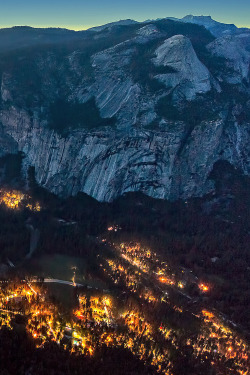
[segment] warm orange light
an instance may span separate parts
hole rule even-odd
[[[212,318],[214,318],[214,314],[208,311],[204,310],[202,310],[202,314],[207,317],[211,319]]]
[[[199,285],[199,289],[203,292],[208,292],[209,290],[209,286],[202,283],[200,284]]]
[[[184,287],[183,283],[179,282],[178,285],[179,288],[183,289]]]
[[[83,318],[83,316],[80,310],[76,311],[75,310],[74,315],[78,318]]]
[[[30,199],[31,197],[20,192],[16,191],[10,191],[0,190],[0,204],[3,203],[9,208],[12,209],[17,210],[21,207],[20,206],[26,199]],[[39,211],[42,209],[41,208],[38,202],[34,207],[32,204],[26,203],[25,207],[33,211]]]
[[[159,280],[160,282],[172,285],[174,285],[174,281],[171,281],[173,280],[166,278],[168,277],[160,277]]]

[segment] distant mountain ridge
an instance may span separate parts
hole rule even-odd
[[[250,33],[250,29],[246,28],[239,28],[237,27],[233,24],[227,24],[219,22],[216,21],[211,18],[211,16],[198,16],[188,15],[179,20],[182,22],[186,22],[193,23],[206,27],[214,36],[219,37],[225,35],[232,35],[244,33]]]
[[[98,33],[109,30],[115,27],[120,27],[142,25],[144,24],[157,22],[161,20],[170,20],[178,22],[191,23],[203,26],[208,30],[216,37],[228,35],[250,34],[250,29],[246,28],[238,28],[233,24],[225,24],[214,20],[209,16],[199,16],[187,15],[181,19],[170,17],[154,20],[148,20],[141,22],[136,21],[131,19],[121,20],[98,26],[92,27],[86,30],[77,31],[61,28],[56,28],[52,27],[48,28],[35,28],[28,26],[15,26],[11,28],[6,28],[0,29],[0,52],[11,50],[18,48],[24,48],[37,45],[55,44],[69,42],[79,40],[83,38],[87,38],[93,34],[93,37],[97,37]]]
[[[89,28],[88,30],[95,31],[100,31],[105,30],[103,29],[110,27],[108,28],[115,26],[126,26],[140,23],[134,20],[128,19],[126,20],[122,20],[102,25]]]
[[[100,31],[106,29],[104,28],[122,25],[129,25],[139,23],[145,23],[157,21],[165,19],[182,22],[191,23],[197,24],[203,26],[210,31],[213,35],[217,37],[225,35],[232,35],[244,33],[250,33],[250,28],[239,28],[233,24],[227,24],[223,23],[213,20],[211,16],[200,16],[188,15],[180,19],[173,17],[159,18],[156,20],[148,20],[141,22],[135,21],[130,19],[126,20],[122,20],[115,22],[109,23],[105,25],[100,26],[91,28],[90,30]]]

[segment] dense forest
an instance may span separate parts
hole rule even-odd
[[[39,230],[40,235],[34,258],[46,254],[60,254],[74,256],[85,259],[87,266],[87,273],[103,280],[108,283],[99,267],[97,253],[110,258],[114,256],[111,244],[136,242],[160,255],[174,270],[181,269],[191,270],[195,276],[210,285],[209,294],[201,295],[195,285],[190,285],[187,291],[189,295],[196,298],[197,307],[203,305],[221,312],[238,325],[237,329],[245,336],[249,338],[250,326],[250,292],[249,209],[250,205],[248,192],[249,178],[243,175],[226,162],[220,162],[215,165],[210,177],[215,182],[215,191],[205,197],[173,202],[153,199],[140,193],[128,193],[111,203],[101,203],[83,193],[66,199],[59,198],[37,185],[32,168],[29,172],[28,193],[34,203],[38,201],[42,209],[36,212],[31,211],[22,204],[18,210],[10,210],[2,203],[0,207],[0,233],[1,265],[2,279],[10,260],[16,265],[16,269],[21,271],[30,247],[30,225]],[[88,358],[72,356],[56,345],[50,344],[42,349],[37,350],[29,337],[20,332],[20,325],[15,325],[14,331],[4,330],[0,331],[2,345],[0,347],[3,366],[1,374],[11,374],[18,373],[22,374],[31,373],[42,374],[49,371],[54,374],[69,373],[79,374],[82,370],[87,374],[97,373],[102,374],[149,374],[152,369],[145,367],[124,349],[110,349],[100,348],[100,352],[94,361]],[[2,181],[2,189],[24,189],[24,185],[19,174],[15,178],[7,173],[8,178]],[[8,163],[19,163],[19,160],[7,159],[2,161],[8,173]],[[22,347],[17,358],[12,360],[17,347]],[[118,231],[106,231],[110,227],[118,227]],[[175,368],[175,374],[183,374],[181,369]],[[57,363],[65,363],[66,368],[60,368]],[[183,352],[179,363],[186,357]],[[190,358],[186,352],[187,364]],[[190,364],[190,371],[196,365]],[[106,242],[102,243],[101,238],[105,238]]]
[[[172,266],[181,266],[193,270],[197,276],[205,278],[213,287],[213,292],[209,297],[211,303],[226,313],[232,319],[250,329],[250,291],[249,287],[250,275],[249,228],[249,196],[248,192],[249,178],[242,175],[226,162],[218,162],[210,176],[215,182],[216,192],[202,198],[195,198],[184,201],[172,202],[152,199],[140,193],[129,193],[110,203],[100,203],[85,194],[80,193],[75,197],[61,199],[38,186],[34,178],[34,171],[30,170],[29,177],[30,194],[34,200],[41,202],[42,211],[32,213],[25,208],[16,212],[7,209],[2,205],[0,209],[1,222],[0,233],[1,255],[2,262],[6,262],[6,256],[19,263],[28,251],[30,234],[27,228],[27,221],[41,232],[37,253],[58,253],[79,256],[86,259],[91,268],[96,269],[96,254],[101,247],[106,252],[110,250],[98,242],[97,238],[103,234],[110,225],[119,225],[123,230],[107,234],[116,242],[127,241],[137,241],[164,256]],[[62,225],[61,219],[66,223],[72,222],[76,225]]]

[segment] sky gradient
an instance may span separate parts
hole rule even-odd
[[[140,21],[171,16],[179,18],[188,14],[201,15],[210,15],[218,21],[226,23],[233,23],[240,27],[250,27],[250,0],[175,0],[100,0],[0,0],[0,28],[13,26],[26,25],[36,27],[62,27],[71,29],[80,30],[118,20],[130,18]]]

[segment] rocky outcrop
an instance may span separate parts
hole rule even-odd
[[[216,40],[208,45],[207,48],[213,55],[225,58],[227,61],[228,72],[224,73],[223,77],[228,83],[235,84],[240,84],[244,78],[249,83],[250,75],[250,53],[244,45],[246,39],[246,35],[242,36],[228,36],[216,39]]]
[[[177,35],[170,38],[166,39],[162,45],[155,51],[156,56],[153,60],[154,64],[158,66],[162,65],[171,68],[173,72],[166,74],[160,74],[155,77],[165,84],[167,88],[171,88],[174,89],[174,96],[184,98],[188,100],[194,99],[197,93],[201,94],[210,91],[212,86],[211,81],[211,76],[208,70],[199,60],[189,39],[182,35]]]
[[[154,35],[159,32],[158,28],[154,25],[152,24],[148,24],[150,25],[147,25],[141,28],[137,31],[137,35],[146,36],[146,37]]]
[[[129,44],[130,45],[123,45],[123,50],[120,50],[121,46],[107,50],[97,54],[93,57],[93,61],[92,65],[95,71],[95,85],[93,88],[93,94],[95,95],[97,104],[103,117],[112,117],[116,115],[121,126],[128,124],[133,125],[136,121],[136,117],[140,110],[139,101],[140,92],[141,92],[139,85],[133,82],[132,78],[126,72],[126,68],[134,52],[133,45]]]
[[[128,66],[136,53],[138,45],[143,45],[158,39],[163,36],[154,25],[148,25],[138,30],[135,37],[106,50],[100,52],[92,56],[92,66],[94,70],[95,82],[88,91],[88,95],[96,97],[96,102],[100,110],[101,116],[105,118],[116,117],[117,121],[117,125],[119,129],[128,128],[141,121],[145,126],[155,118],[154,111],[154,106],[157,100],[152,95],[145,92],[139,83],[134,82],[133,78],[128,70]]]

